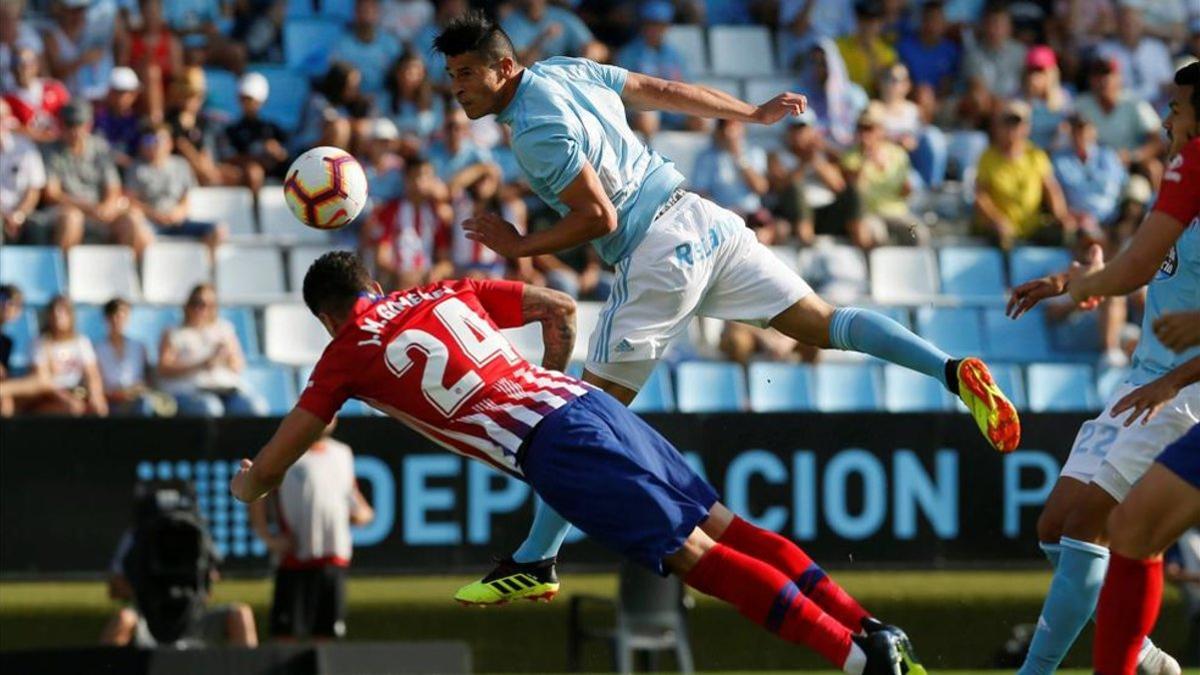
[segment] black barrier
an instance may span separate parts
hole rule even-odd
[[[957,564],[1038,559],[1034,533],[1035,518],[1084,417],[1076,415],[1025,415],[1022,449],[1004,457],[989,449],[966,415],[830,414],[728,415],[656,415],[648,418],[719,490],[725,503],[759,523],[801,541],[815,557],[830,564]],[[97,573],[106,569],[116,542],[131,517],[133,487],[140,478],[183,478],[196,481],[200,503],[230,570],[264,569],[267,553],[248,528],[245,507],[228,496],[227,481],[239,457],[252,456],[274,430],[277,419],[176,420],[77,420],[17,419],[0,424],[0,573],[8,576],[47,573]],[[378,513],[375,522],[355,531],[355,568],[361,571],[449,572],[481,569],[492,554],[511,550],[524,536],[531,500],[527,485],[442,451],[396,422],[381,418],[346,418],[336,434],[355,449],[358,480]],[[616,558],[587,540],[569,544],[563,558],[570,563],[608,563]]]

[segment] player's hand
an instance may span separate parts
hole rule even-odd
[[[1153,329],[1156,336],[1164,345],[1173,351],[1180,352],[1194,346],[1200,345],[1200,310],[1170,313],[1159,318],[1153,323]]]
[[[1129,427],[1141,417],[1143,426],[1153,419],[1166,403],[1170,402],[1178,393],[1179,389],[1172,378],[1169,374],[1136,389],[1125,396],[1113,406],[1110,416],[1116,418],[1127,411],[1133,411],[1124,423],[1124,427]]]
[[[488,213],[481,216],[467,219],[463,221],[463,228],[468,239],[479,242],[506,258],[521,258],[520,246],[523,238],[515,226],[494,213]]]
[[[1033,280],[1020,285],[1013,289],[1006,308],[1006,315],[1015,320],[1043,300],[1061,295],[1066,291],[1066,277],[1062,273]]]
[[[230,490],[234,497],[243,502],[248,503],[255,501],[263,495],[255,489],[253,478],[249,475],[253,463],[251,460],[243,458],[238,471],[232,478],[230,484]]]
[[[766,125],[773,124],[788,116],[800,116],[807,108],[807,100],[805,96],[797,93],[785,92],[758,106],[751,116],[751,122]]]
[[[1083,263],[1076,262],[1072,264],[1068,272],[1068,290],[1072,298],[1082,306],[1090,303],[1093,309],[1100,299],[1088,296],[1082,293],[1083,288],[1082,279],[1103,269],[1104,265],[1103,249],[1097,244],[1092,244],[1088,251],[1088,259]]]

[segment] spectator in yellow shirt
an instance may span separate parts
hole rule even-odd
[[[1029,142],[1031,110],[1028,104],[1021,101],[1011,101],[994,117],[991,146],[981,156],[978,166],[975,190],[975,224],[980,233],[993,239],[1003,248],[1008,249],[1018,240],[1048,245],[1062,245],[1073,241],[1076,230],[1075,220],[1068,210],[1062,190],[1054,175],[1051,163],[1046,153]]]
[[[909,156],[902,146],[887,140],[884,127],[887,113],[881,103],[873,100],[858,118],[855,147],[842,157],[842,170],[847,184],[856,191],[860,205],[859,215],[848,224],[847,233],[855,244],[864,250],[883,244],[925,244],[929,236],[927,229],[908,209],[907,198],[912,191]]]
[[[855,6],[857,25],[855,33],[837,39],[836,43],[845,63],[849,79],[862,87],[874,98],[877,94],[877,82],[885,69],[897,62],[898,58],[894,48],[883,38],[884,20],[884,10],[882,2],[878,0],[859,0]]]

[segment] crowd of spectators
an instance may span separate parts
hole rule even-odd
[[[1189,0],[727,0],[574,1],[355,0],[339,38],[293,69],[312,83],[293,129],[263,111],[276,93],[261,67],[284,68],[284,27],[296,2],[279,0],[0,0],[0,207],[4,242],[71,247],[83,242],[127,245],[138,255],[160,237],[201,240],[215,252],[227,238],[226,224],[189,218],[189,192],[196,186],[245,186],[253,190],[279,182],[291,157],[316,144],[344,147],[359,157],[367,171],[372,202],[365,215],[338,235],[340,244],[358,247],[389,287],[451,276],[505,276],[564,290],[582,299],[604,300],[612,275],[589,247],[528,260],[505,260],[462,235],[463,218],[495,211],[524,231],[550,226],[556,218],[527,188],[509,145],[508,130],[489,118],[470,121],[454,101],[431,40],[451,18],[476,5],[496,14],[525,62],[562,55],[582,56],[675,80],[696,80],[698,69],[665,39],[672,24],[759,24],[775,31],[780,72],[808,97],[809,111],[766,131],[670,114],[631,112],[631,125],[649,140],[666,131],[691,131],[712,136],[689,177],[691,188],[744,216],[765,243],[805,248],[830,235],[863,250],[883,245],[924,245],[957,235],[1008,249],[1025,243],[1082,248],[1095,241],[1113,251],[1133,232],[1165,169],[1159,120],[1176,66],[1200,53],[1200,3]],[[68,410],[141,409],[138,360],[118,336],[95,351],[73,336],[70,304],[50,306],[42,345],[56,388],[37,405]],[[189,300],[185,325],[164,339],[157,374],[181,411],[250,410],[255,403],[224,384],[199,398],[178,389],[202,380],[193,369],[204,364],[219,381],[242,363],[235,339],[204,323],[207,310]],[[1122,309],[1104,321],[1102,346],[1115,364],[1121,325],[1137,312]],[[209,80],[235,81],[236,105],[217,110]],[[914,208],[948,192],[959,199],[958,213]],[[823,293],[860,283],[843,265]],[[108,316],[118,330],[122,310],[118,302]],[[214,300],[211,287],[192,299]]]

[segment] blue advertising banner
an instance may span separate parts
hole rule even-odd
[[[1021,449],[1003,457],[988,448],[966,415],[872,414],[787,414],[657,415],[648,418],[719,491],[729,507],[755,522],[800,541],[813,556],[830,565],[950,565],[1038,559],[1033,524],[1084,417],[1076,415],[1026,415]],[[245,507],[229,496],[227,482],[240,457],[252,456],[273,431],[276,419],[178,420],[68,420],[24,419],[6,421],[0,428],[0,575],[99,573],[106,570],[118,539],[131,522],[133,488],[139,480],[180,479],[192,481],[227,570],[265,570],[267,550],[252,535]],[[389,419],[378,418],[344,418],[335,435],[355,449],[358,481],[376,510],[376,521],[355,531],[355,570],[445,572],[484,569],[491,555],[510,551],[523,538],[534,496],[526,484],[447,453]],[[616,558],[576,533],[562,556],[567,564],[607,564]]]

